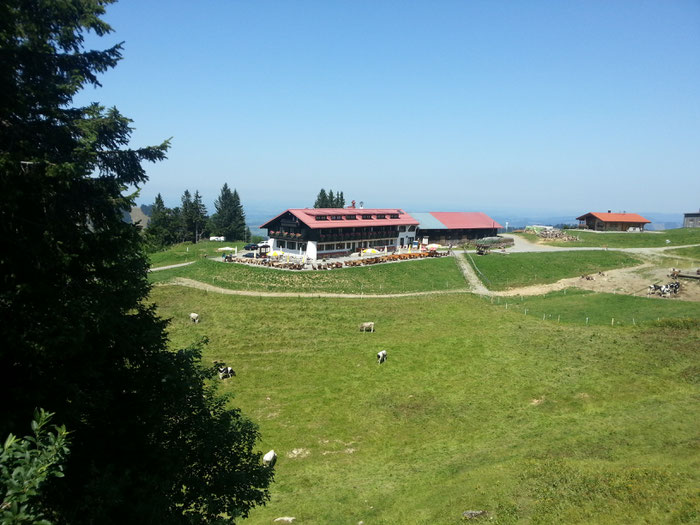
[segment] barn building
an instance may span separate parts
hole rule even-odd
[[[349,207],[347,208],[315,208],[289,209],[263,224],[261,228],[267,229],[270,240],[271,250],[305,256],[309,259],[319,259],[329,257],[344,256],[370,248],[389,252],[403,246],[409,246],[415,238],[418,221],[401,209],[369,209]]]
[[[487,215],[480,212],[441,212],[415,213],[411,212],[411,216],[419,222],[417,239],[425,244],[436,243],[444,245],[451,244],[459,244],[470,240],[496,236],[498,229],[503,227]]]
[[[607,213],[595,212],[589,212],[577,218],[579,222],[579,227],[593,230],[604,231],[627,231],[630,229],[636,229],[643,230],[645,225],[652,222],[637,214],[633,213],[611,213],[609,210]]]
[[[683,228],[700,228],[700,212],[692,212],[690,213],[685,213],[684,217]]]

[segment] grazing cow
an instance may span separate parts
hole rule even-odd
[[[387,359],[387,354],[386,350],[381,350],[383,351],[378,352],[377,356],[378,362],[378,364],[380,364],[384,363]]]
[[[363,332],[374,332],[374,322],[364,322],[360,324],[360,331]]]
[[[263,456],[263,465],[264,465],[271,468],[275,465],[277,458],[277,456],[273,449],[271,450]]]
[[[190,313],[190,317],[189,315],[191,321],[196,324],[199,322],[199,315],[196,313]]]
[[[235,371],[229,366],[224,366],[219,366],[218,369],[219,373],[219,377],[221,380],[230,378],[236,376],[236,375]]]

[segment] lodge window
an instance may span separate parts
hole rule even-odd
[[[287,244],[287,248],[290,249],[296,249],[296,242],[290,241],[288,241]]]
[[[285,246],[285,241],[279,240],[278,242],[278,246],[281,248],[285,248],[286,244]]]
[[[347,215],[346,218],[346,220],[356,220],[356,215]]]
[[[319,215],[314,218],[318,221],[324,220],[328,220],[327,216],[323,215]]]
[[[411,232],[415,231],[416,227],[415,225],[411,225],[408,227],[408,231]]]
[[[370,214],[366,214],[368,215],[363,214],[362,217],[363,220],[370,220],[372,219],[372,215]]]
[[[332,217],[331,215],[331,220],[342,220],[343,217],[340,215],[333,215]]]
[[[335,249],[338,250],[343,250],[345,247],[343,243],[339,243],[335,245]]]
[[[399,215],[397,214],[391,214],[390,217],[392,219],[398,219],[399,217]]]
[[[385,219],[386,217],[386,215],[384,214],[377,214],[377,219]]]
[[[401,232],[405,232],[406,230],[406,226],[402,225],[398,227],[398,231]]]

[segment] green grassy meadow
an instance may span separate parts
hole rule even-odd
[[[476,264],[485,285],[492,290],[503,290],[538,284],[554,283],[563,278],[575,277],[585,274],[641,264],[640,260],[623,252],[594,250],[589,251],[514,253],[503,255],[495,253],[485,256],[465,255],[470,264]]]
[[[667,250],[663,253],[667,254],[684,257],[688,257],[700,261],[700,246],[693,246],[695,247],[682,248],[670,250]]]
[[[507,304],[509,310],[542,321],[554,323],[572,323],[582,325],[611,325],[620,326],[651,325],[660,320],[700,319],[700,304],[695,302],[672,300],[655,296],[647,297],[637,297],[628,295],[607,293],[598,293],[572,288],[535,296],[522,296],[482,298],[491,305],[505,309]]]
[[[177,277],[185,277],[216,286],[236,290],[249,290],[273,292],[338,293],[359,294],[379,294],[461,289],[466,291],[467,285],[452,256],[442,258],[417,260],[363,267],[346,268],[327,271],[287,271],[241,264],[226,263],[210,260],[201,260],[193,265],[150,273],[149,277],[153,283],[162,283]]]
[[[296,523],[341,524],[459,524],[463,510],[488,510],[492,523],[594,524],[601,523],[696,523],[700,520],[698,435],[700,330],[696,320],[679,329],[656,322],[634,326],[586,326],[542,320],[468,294],[378,299],[272,298],[230,296],[174,286],[158,286],[151,292],[162,316],[171,317],[170,334],[172,348],[184,347],[206,336],[210,339],[202,361],[223,360],[236,369],[238,376],[221,383],[221,390],[235,395],[231,402],[260,425],[260,451],[275,450],[279,456],[270,502],[241,523],[253,525],[270,523],[279,516],[296,516]],[[597,311],[615,307],[616,297],[608,294],[573,294],[542,299],[585,309],[594,295]],[[376,334],[358,332],[359,322],[376,321]],[[375,355],[380,348],[388,350],[388,362],[378,367]],[[661,317],[674,302],[655,301]],[[202,322],[193,326],[187,316],[197,311]]]
[[[599,247],[606,246],[612,248],[660,247],[669,246],[679,246],[695,244],[700,244],[700,228],[679,228],[666,231],[629,233],[624,232],[616,233],[600,233],[575,230],[567,233],[580,237],[581,241],[559,241],[547,242],[546,245],[573,247]],[[533,240],[521,233],[527,240]],[[670,245],[666,243],[667,239],[671,241]]]
[[[176,244],[163,251],[150,253],[149,256],[151,262],[151,266],[155,268],[159,267],[188,262],[197,261],[205,257],[217,257],[222,254],[216,250],[222,247],[237,247],[240,252],[246,243],[241,241],[229,243],[227,242],[212,242],[207,240],[203,240],[196,244],[189,242]]]

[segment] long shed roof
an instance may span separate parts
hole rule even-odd
[[[420,222],[419,227],[422,230],[434,230],[467,229],[479,229],[502,228],[502,226],[487,215],[481,212],[430,212],[428,213],[412,213],[410,214]]]

